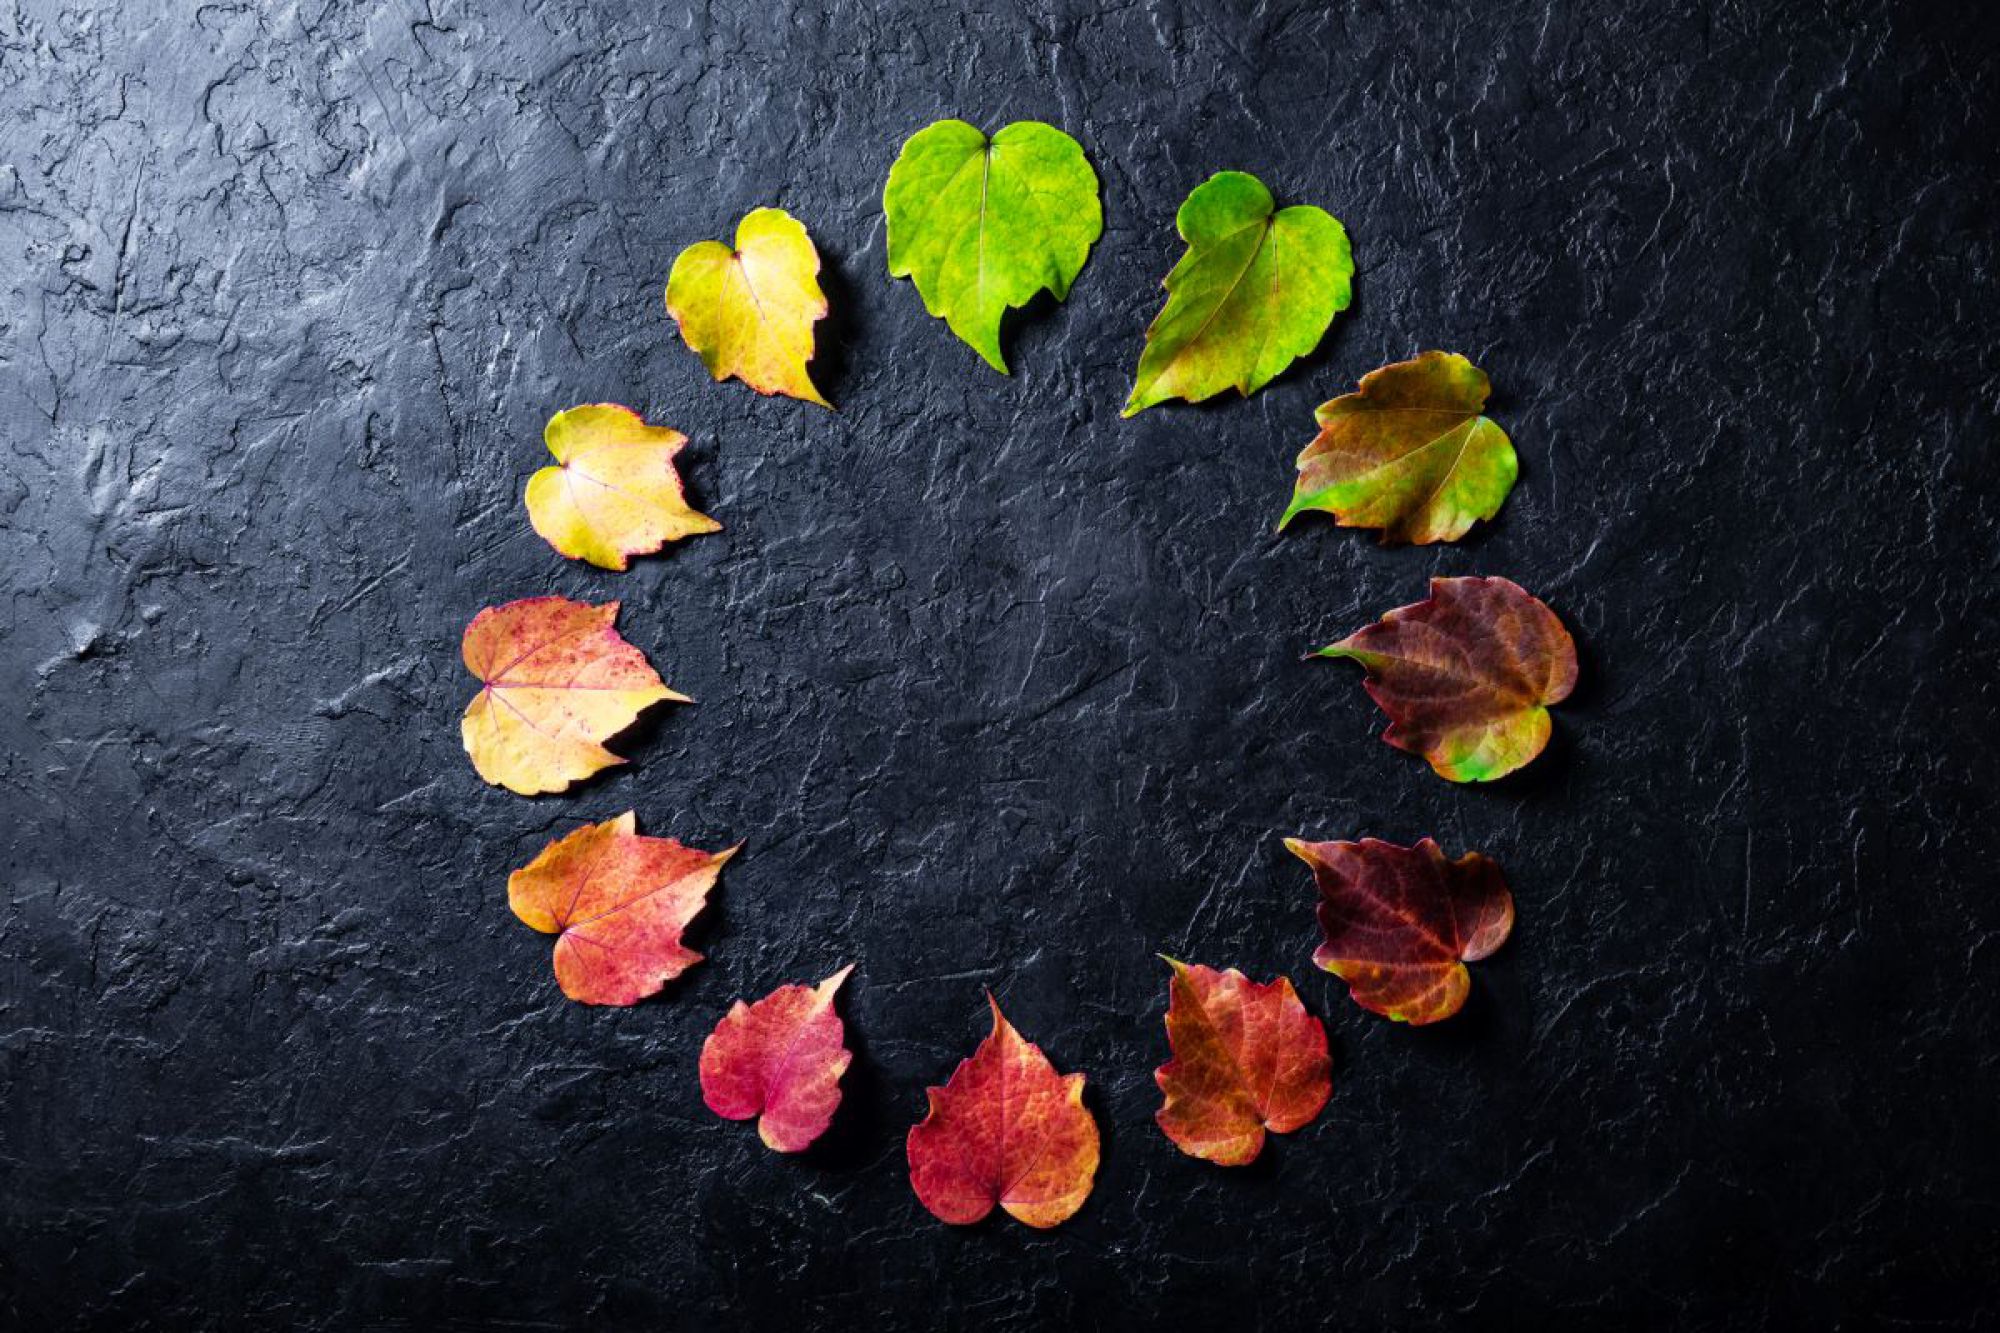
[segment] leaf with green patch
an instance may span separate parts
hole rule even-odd
[[[1316,415],[1321,431],[1299,456],[1295,493],[1279,524],[1280,531],[1300,513],[1313,510],[1329,513],[1340,526],[1380,529],[1383,543],[1425,544],[1456,540],[1476,522],[1494,517],[1518,476],[1517,456],[1504,430],[1481,413],[1491,388],[1487,376],[1461,355],[1428,350],[1415,358],[1385,366],[1363,377],[1358,390],[1321,405]]]
[[[1315,655],[1353,660],[1365,668],[1367,690],[1393,722],[1382,737],[1389,744],[1424,756],[1439,775],[1456,782],[1495,780],[1527,764],[1543,750],[1553,727],[1546,707],[1568,697],[1577,679],[1577,659],[1573,639],[1553,610],[1511,581],[1496,577],[1433,578],[1428,600],[1389,611],[1382,620],[1320,650]]]

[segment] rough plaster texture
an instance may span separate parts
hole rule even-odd
[[[1992,1328],[1995,1319],[2000,898],[1991,865],[1996,616],[1994,21],[1977,6],[1480,4],[982,4],[101,4],[0,8],[0,1319],[13,1328],[1233,1327]],[[997,377],[886,275],[879,191],[901,139],[945,114],[1053,120],[1082,140],[1101,174],[1108,229],[1072,296],[1009,322],[1014,378]],[[1337,213],[1356,240],[1358,300],[1318,353],[1254,400],[1117,417],[1190,186],[1228,166]],[[1299,654],[1421,594],[1429,574],[1504,573],[1550,600],[1579,636],[1585,677],[1542,761],[1494,788],[1454,788],[1385,745],[1355,670]],[[1524,473],[1497,525],[1459,547],[1391,550],[1313,519],[1273,536],[1313,407],[1379,363],[1436,345],[1487,367]],[[479,783],[458,744],[460,628],[485,603],[544,592],[625,600],[624,629],[697,704],[641,725],[627,767],[561,799],[525,800]],[[1314,970],[1311,882],[1278,845],[1282,835],[1438,837],[1503,862],[1521,920],[1458,1020],[1417,1033],[1365,1016]],[[1094,1199],[1061,1231],[937,1225],[908,1190],[901,1136],[983,1028],[986,987],[1063,1068],[1086,1070],[1107,1153]],[[550,980],[549,945],[506,911],[504,877],[555,832],[632,807],[647,829],[708,845],[747,839],[696,939],[711,957],[657,1001],[618,1013],[566,1004]],[[1167,977],[1154,952],[1293,977],[1334,1036],[1337,1090],[1322,1120],[1234,1173],[1182,1158],[1151,1125]],[[665,321],[659,290],[675,251],[766,203],[791,209],[820,242],[833,309],[817,371],[837,414],[710,383]],[[607,398],[689,432],[693,492],[728,528],[618,577],[558,560],[529,530],[519,499],[552,409]],[[799,1162],[701,1107],[697,1046],[729,1000],[846,963],[859,1058],[832,1139]]]

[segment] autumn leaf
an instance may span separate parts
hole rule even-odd
[[[1225,1166],[1246,1165],[1260,1154],[1267,1132],[1290,1133],[1312,1121],[1330,1095],[1330,1060],[1324,1027],[1307,1011],[1286,977],[1260,986],[1234,969],[1221,972],[1168,959],[1172,972],[1166,1027],[1174,1057],[1154,1074],[1166,1100],[1155,1117],[1162,1130],[1184,1153]]]
[[[972,1057],[962,1062],[945,1086],[928,1089],[929,1116],[909,1132],[907,1146],[913,1188],[926,1208],[948,1224],[971,1224],[984,1218],[996,1204],[1020,1221],[1037,1228],[1054,1227],[1073,1215],[1087,1199],[1099,1161],[1099,1135],[1094,1119],[1082,1103],[1083,1074],[1059,1075],[1038,1047],[1020,1038],[989,994],[994,1028]]]
[[[1423,544],[1459,539],[1477,520],[1492,519],[1511,489],[1518,473],[1517,457],[1505,431],[1481,413],[1491,389],[1487,376],[1461,355],[1427,350],[1414,359],[1385,366],[1362,377],[1358,392],[1334,399],[1316,410],[1321,431],[1299,456],[1295,494],[1279,523],[1280,531],[1301,512],[1315,509],[1332,515],[1340,526],[1381,529],[1383,542]]]
[[[1272,195],[1253,175],[1222,171],[1192,191],[1179,210],[1176,227],[1189,248],[1165,280],[1168,302],[1150,327],[1124,417],[1175,396],[1196,403],[1232,386],[1247,397],[1316,346],[1335,315],[1350,304],[1353,266],[1348,238],[1340,222],[1319,208],[1299,204],[1277,211]]]
[[[1367,669],[1366,688],[1393,723],[1383,735],[1388,744],[1425,756],[1439,775],[1457,782],[1494,780],[1527,764],[1545,747],[1552,726],[1546,707],[1569,696],[1577,675],[1576,649],[1568,632],[1550,608],[1503,577],[1433,578],[1428,600],[1390,611],[1381,621],[1316,652],[1320,656],[1352,659]]]
[[[754,1004],[735,1003],[704,1043],[698,1066],[705,1103],[718,1115],[733,1121],[759,1117],[759,1135],[768,1147],[782,1153],[800,1152],[826,1130],[840,1101],[839,1081],[853,1058],[843,1044],[844,1026],[834,1007],[834,996],[852,970],[851,964],[814,987],[787,984]]]
[[[509,878],[509,903],[518,918],[536,930],[559,935],[553,952],[556,978],[565,996],[584,1003],[625,1006],[651,995],[702,958],[682,943],[682,931],[701,910],[721,868],[738,848],[712,853],[688,848],[673,839],[637,835],[635,816],[630,811],[604,823],[582,827],[554,842]]]
[[[814,354],[813,324],[827,315],[827,301],[816,280],[821,260],[803,225],[781,209],[761,208],[746,215],[739,224],[734,251],[717,241],[702,241],[683,250],[672,267],[666,291],[667,310],[678,321],[684,340],[701,358],[716,381],[735,375],[762,395],[781,394],[830,407],[809,378],[807,364]]]
[[[626,570],[629,556],[656,552],[667,542],[721,529],[721,524],[687,506],[674,460],[687,438],[675,430],[649,425],[628,408],[604,402],[576,407],[553,415],[545,427],[545,442],[558,463],[538,470],[527,484],[526,501],[532,525],[561,555],[613,570]]]
[[[602,769],[626,762],[601,743],[631,725],[645,708],[662,701],[690,702],[686,696],[667,688],[639,651],[621,638],[613,627],[620,603],[591,606],[547,595],[482,610],[467,627],[461,644],[464,664],[484,685],[465,710],[461,727],[464,745],[482,779],[524,795],[555,792]]]
[[[1042,289],[1063,300],[1103,228],[1098,179],[1077,142],[1062,131],[1038,122],[1016,122],[989,137],[965,122],[947,119],[926,127],[907,140],[891,170],[884,194],[890,276],[913,278],[927,309],[1001,373],[1008,373],[998,337],[1005,310],[1027,304]]]
[[[1371,838],[1355,842],[1312,843],[1286,838],[1285,847],[1311,867],[1321,895],[1318,916],[1324,939],[1314,956],[1315,964],[1347,981],[1352,998],[1364,1008],[1396,1020],[1422,1026],[1450,1017],[1461,1009],[1471,984],[1464,963],[1486,958],[1505,942],[1514,924],[1514,902],[1495,862],[1476,852],[1452,861],[1427,837],[1411,849]]]

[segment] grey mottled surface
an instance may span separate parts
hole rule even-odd
[[[1218,1326],[1991,1328],[2000,1194],[1995,1129],[2000,890],[1993,869],[1996,627],[1995,27],[1977,6],[1466,4],[1458,6],[1148,3],[603,5],[27,4],[0,8],[0,675],[0,1321],[14,1327],[1098,1327],[1213,1318]],[[1014,379],[996,377],[885,274],[879,189],[902,138],[947,114],[1052,120],[1081,139],[1103,178],[1107,231],[1070,300],[1009,323]],[[1338,214],[1355,238],[1358,300],[1317,355],[1252,401],[1117,417],[1189,187],[1228,166]],[[1493,789],[1455,789],[1387,746],[1353,669],[1298,657],[1452,573],[1505,573],[1549,600],[1579,634],[1586,676],[1545,759]],[[1493,374],[1524,477],[1495,528],[1458,548],[1392,551],[1314,520],[1272,536],[1313,407],[1377,364],[1433,345],[1467,352]],[[563,799],[525,800],[480,784],[458,745],[459,631],[482,604],[543,592],[625,600],[624,630],[696,704],[641,727],[630,766]],[[1284,835],[1437,837],[1503,862],[1521,921],[1458,1020],[1416,1033],[1365,1016],[1309,964],[1312,890]],[[1064,1068],[1087,1071],[1107,1150],[1095,1197],[1060,1231],[937,1225],[908,1191],[901,1135],[983,1029],[982,988]],[[503,879],[555,832],[635,806],[652,832],[747,845],[697,936],[711,957],[658,1000],[621,1013],[568,1005],[551,984],[548,943],[508,914]],[[1337,1091],[1320,1121],[1233,1174],[1181,1157],[1151,1126],[1165,987],[1154,952],[1294,977],[1334,1035]],[[709,384],[660,309],[671,256],[766,203],[805,219],[829,263],[821,377],[838,414]],[[693,490],[728,528],[618,577],[560,561],[529,530],[518,498],[552,409],[617,399],[690,433]],[[860,1059],[831,1142],[793,1162],[701,1107],[697,1045],[728,1001],[847,962]]]

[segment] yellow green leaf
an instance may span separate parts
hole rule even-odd
[[[1049,125],[1030,121],[1011,123],[990,137],[963,121],[945,120],[926,127],[907,140],[890,172],[884,195],[889,274],[913,279],[929,314],[946,319],[949,327],[997,371],[1008,373],[999,338],[1006,310],[1025,305],[1042,289],[1063,300],[1103,228],[1098,178],[1075,139]]]
[[[762,394],[781,394],[830,407],[808,376],[807,365],[814,355],[813,324],[827,315],[827,301],[818,284],[819,256],[803,225],[781,209],[762,208],[745,215],[738,227],[735,250],[717,241],[702,241],[683,250],[671,268],[665,301],[688,346],[699,355],[716,381],[735,376]]]

